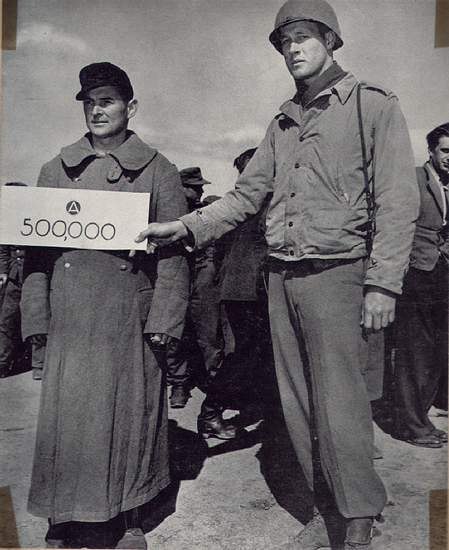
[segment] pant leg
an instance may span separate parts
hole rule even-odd
[[[255,402],[257,397],[255,392],[257,364],[259,357],[256,351],[257,347],[257,339],[262,336],[257,333],[256,302],[238,301],[226,301],[225,306],[226,312],[235,340],[235,348],[233,353],[227,355],[215,377],[211,379],[207,389],[206,403],[211,406],[214,402],[220,409],[229,408],[241,409],[245,404]]]
[[[403,294],[399,302],[396,326],[397,344],[395,359],[395,393],[396,415],[396,433],[401,437],[420,437],[428,435],[434,428],[427,414],[437,394],[440,383],[444,378],[444,373],[447,369],[447,305],[441,283],[445,275],[444,269],[439,263],[431,273],[411,268],[406,277]]]
[[[224,353],[224,342],[220,324],[220,301],[219,288],[214,281],[214,266],[207,264],[196,270],[194,279],[189,308],[190,316],[194,329],[197,342],[202,354],[206,371],[213,376],[218,370],[222,364]]]
[[[10,368],[15,358],[16,354],[20,352],[21,342],[20,319],[20,303],[21,287],[9,279],[4,292],[4,297],[1,310],[0,319],[0,368]]]
[[[167,346],[166,353],[167,379],[168,384],[175,386],[188,386],[190,381],[190,374],[188,370],[188,364],[186,351],[182,340],[170,340]]]
[[[311,384],[311,396],[318,440],[321,467],[341,514],[346,517],[374,516],[381,512],[386,502],[386,493],[382,482],[374,469],[372,460],[373,432],[370,404],[362,371],[367,362],[359,359],[366,356],[366,342],[360,324],[364,272],[363,261],[359,260],[317,272],[309,261],[296,263],[284,270],[282,287],[272,288],[270,279],[270,320],[272,319],[273,343],[281,397],[288,428],[305,473],[310,472],[311,461],[309,439],[304,440],[307,427],[308,397],[304,388],[309,373]],[[281,310],[277,309],[277,303],[281,304]],[[288,322],[284,318],[288,312]]]
[[[276,375],[285,422],[294,448],[308,485],[313,491],[313,479],[312,446],[310,426],[310,416],[309,397],[303,362],[305,358],[305,352],[298,320],[286,291],[284,283],[286,272],[281,268],[270,270],[269,277],[269,316]]]

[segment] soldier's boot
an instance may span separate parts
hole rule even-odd
[[[347,520],[347,524],[345,542],[344,550],[372,550],[371,542],[374,534],[374,518],[370,517],[366,517],[364,518],[352,518]]]
[[[228,420],[223,419],[222,412],[222,408],[208,402],[207,397],[202,403],[200,414],[197,420],[197,426],[198,434],[205,439],[212,437],[225,440],[233,439],[237,437],[239,433],[239,429],[234,424]]]
[[[53,524],[49,518],[48,523],[49,527],[45,536],[46,548],[70,548],[71,546],[70,541],[69,543],[70,535],[69,528],[71,524],[69,523],[65,523]]]
[[[147,550],[147,545],[141,522],[140,511],[138,507],[124,512],[125,532],[114,548],[121,549]]]
[[[184,408],[188,400],[191,396],[190,391],[182,385],[178,385],[176,386],[172,386],[170,395],[169,400],[171,408]]]

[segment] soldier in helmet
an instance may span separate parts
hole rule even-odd
[[[288,0],[279,11],[269,40],[282,55],[297,88],[294,97],[283,104],[234,189],[217,202],[168,224],[152,224],[138,236],[163,245],[183,238],[200,248],[232,229],[259,210],[268,194],[273,193],[268,207],[266,227],[269,261],[269,311],[276,371],[285,419],[299,461],[312,490],[316,479],[314,465],[319,465],[328,489],[338,511],[332,516],[342,528],[342,545],[347,549],[370,549],[374,518],[382,511],[386,501],[385,487],[373,466],[373,430],[370,406],[370,388],[365,381],[368,331],[381,331],[394,320],[396,301],[408,263],[419,201],[413,158],[407,127],[396,96],[381,86],[362,82],[335,62],[334,54],[344,43],[335,12],[325,0]],[[316,513],[297,538],[298,547],[307,550],[330,546],[323,516]],[[328,513],[315,498],[322,515]]]

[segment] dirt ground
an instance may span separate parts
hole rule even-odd
[[[196,435],[196,420],[203,394],[197,389],[185,409],[170,410],[170,432],[174,474],[178,479],[154,506],[146,522],[149,550],[276,550],[293,538],[305,522],[308,497],[287,438],[281,429],[269,430],[261,423],[249,426],[238,440],[226,443],[213,438],[205,442]],[[376,461],[376,466],[386,485],[394,505],[388,505],[384,512],[384,523],[378,524],[381,534],[372,545],[377,550],[443,550],[443,532],[437,533],[440,542],[429,543],[429,495],[431,491],[447,488],[447,446],[440,449],[423,449],[394,440],[376,426],[376,440],[385,458]],[[0,381],[0,488],[10,487],[20,547],[42,547],[47,525],[46,520],[29,515],[26,510],[26,501],[30,478],[38,403],[41,382],[32,381],[30,371]],[[433,418],[437,428],[447,429],[447,418]],[[444,493],[434,493],[440,496],[439,505],[444,505]],[[0,540],[0,547],[7,544]]]

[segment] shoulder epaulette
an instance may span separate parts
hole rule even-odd
[[[376,83],[369,82],[365,81],[361,81],[362,88],[368,90],[377,92],[385,96],[390,98],[393,97],[397,97],[395,93],[387,88]]]

